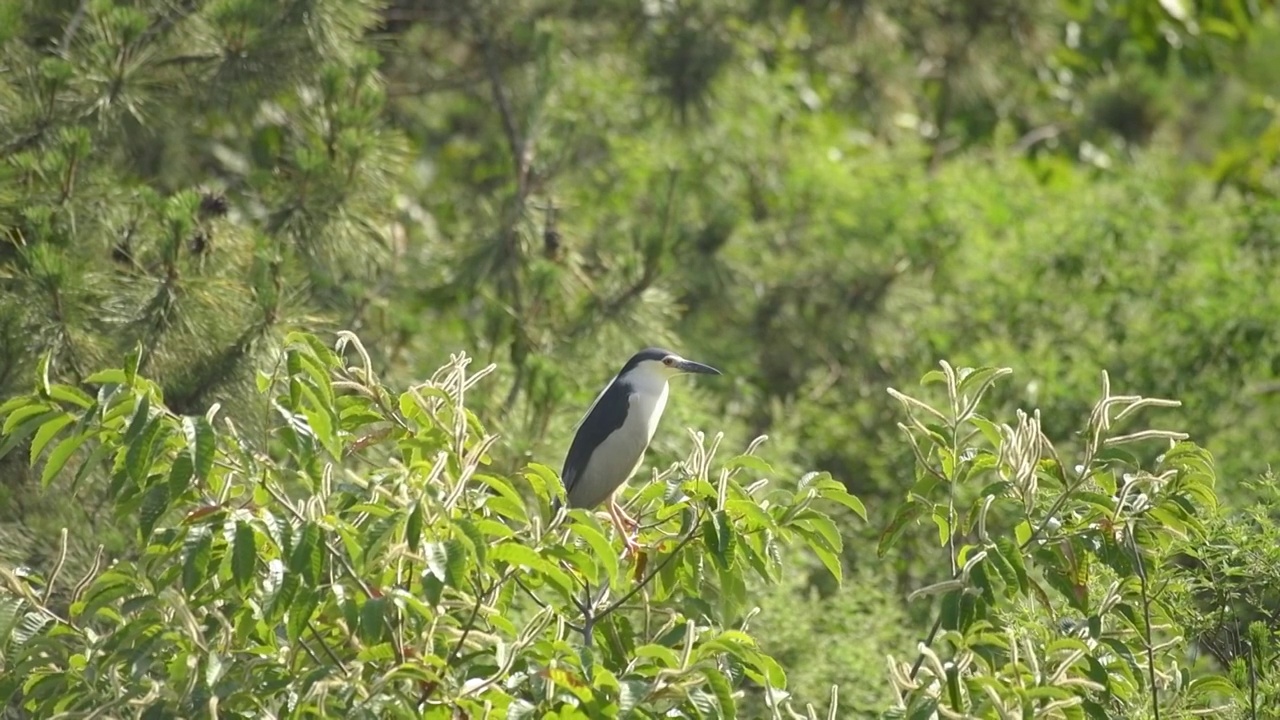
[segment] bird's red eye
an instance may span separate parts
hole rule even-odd
[[[674,358],[670,357],[666,357],[663,361],[664,365],[668,366],[672,366],[674,363]]]

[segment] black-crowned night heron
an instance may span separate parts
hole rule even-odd
[[[671,351],[659,348],[648,348],[633,355],[595,400],[578,425],[561,473],[569,505],[573,508],[594,508],[608,499],[608,512],[629,550],[634,552],[637,548],[624,527],[624,521],[635,527],[636,521],[625,514],[617,504],[614,495],[638,470],[658,425],[668,398],[668,379],[680,374],[695,373],[721,375],[720,371],[707,365],[685,359]]]

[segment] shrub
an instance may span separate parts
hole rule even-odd
[[[743,689],[757,688],[770,706],[788,705],[785,672],[744,629],[750,617],[746,581],[781,579],[781,548],[803,544],[839,577],[841,538],[820,505],[838,503],[864,514],[861,504],[826,474],[810,473],[790,490],[771,482],[772,470],[752,451],[719,461],[718,441],[696,433],[688,460],[656,474],[631,500],[645,520],[639,557],[623,560],[600,522],[582,509],[551,515],[550,502],[563,494],[555,471],[534,462],[512,478],[489,474],[489,452],[497,441],[465,406],[466,393],[493,369],[470,372],[470,358],[460,354],[428,381],[396,394],[378,381],[357,338],[343,332],[334,351],[310,335],[291,335],[275,374],[260,373],[258,386],[273,408],[265,435],[248,438],[216,405],[203,416],[180,416],[167,409],[159,386],[137,373],[136,357],[127,367],[95,373],[80,387],[40,380],[35,390],[2,405],[6,452],[29,437],[30,457],[46,485],[70,473],[70,486],[101,469],[107,476],[116,519],[136,532],[132,555],[76,578],[10,573],[0,597],[0,641],[5,645],[0,696],[38,716],[88,711],[156,717],[232,716],[459,717],[476,716],[559,717],[732,715]]]

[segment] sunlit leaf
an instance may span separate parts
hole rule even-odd
[[[92,436],[87,433],[77,433],[69,437],[62,439],[49,454],[41,474],[41,484],[46,488],[65,466],[72,456]]]
[[[74,420],[73,416],[64,413],[55,416],[45,421],[36,432],[32,440],[30,452],[30,461],[33,466],[41,455],[46,445]]]

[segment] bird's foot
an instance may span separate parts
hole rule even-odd
[[[623,543],[624,547],[621,557],[624,561],[627,557],[639,558],[642,548],[636,540],[634,536],[630,535],[623,535]]]

